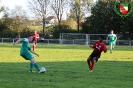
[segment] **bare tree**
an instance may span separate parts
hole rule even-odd
[[[70,16],[70,18],[74,18],[72,19],[76,20],[77,24],[77,29],[79,33],[80,30],[80,23],[81,19],[83,19],[85,15],[85,9],[87,1],[88,0],[72,0],[71,3]]]
[[[49,5],[50,1],[51,0],[29,0],[28,5],[29,5],[29,9],[32,10],[30,11],[38,15],[39,16],[41,21],[42,21],[43,27],[43,37],[46,35],[44,34],[45,28],[45,20],[50,11]]]
[[[52,8],[57,17],[58,21],[58,27],[59,31],[61,28],[60,27],[63,14],[67,9],[68,4],[69,0],[51,0]]]

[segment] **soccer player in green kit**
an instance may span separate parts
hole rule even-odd
[[[32,55],[31,53],[32,53],[36,55],[39,57],[39,55],[35,52],[33,50],[32,51],[29,44],[29,42],[31,42],[33,40],[33,36],[30,36],[28,38],[21,38],[14,43],[15,46],[17,43],[22,42],[22,44],[21,44],[20,54],[25,60],[30,60],[30,72],[35,72],[33,71],[33,67],[35,67],[38,70],[38,73],[44,73],[44,71],[41,68],[39,68],[39,66],[37,64],[33,56]],[[30,52],[32,52],[30,53]]]
[[[106,42],[109,43],[110,47],[110,53],[112,53],[112,48],[113,50],[117,39],[116,33],[115,35],[113,30],[111,30],[109,35],[107,37]]]

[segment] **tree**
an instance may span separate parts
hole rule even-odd
[[[0,10],[1,13],[4,9],[4,7],[1,7]]]
[[[4,9],[3,5],[1,8],[0,6],[0,11],[1,13]],[[1,3],[1,0],[0,1]]]
[[[16,6],[15,9],[11,10],[9,14],[9,17],[13,19],[12,24],[11,22],[10,29],[11,29],[17,32],[18,34],[19,35],[22,30],[26,28],[25,27],[29,26],[28,25],[28,18],[27,14],[25,10],[23,10],[21,6]]]
[[[86,23],[88,26],[88,28],[84,29],[83,27],[83,30],[86,30],[90,33],[101,33],[105,32],[103,33],[107,32],[112,29],[116,29],[115,27],[117,27],[118,29],[117,25],[113,22],[114,20],[118,20],[120,17],[115,13],[113,8],[114,2],[107,2],[99,1],[98,3],[94,4],[91,8],[91,16],[86,19]],[[116,25],[116,26],[113,26],[115,25]]]
[[[77,29],[79,33],[80,31],[80,22],[83,18],[84,20],[85,13],[85,9],[87,1],[88,0],[71,0],[71,4],[70,2],[71,7],[70,12],[71,12],[69,18],[74,18],[72,19],[76,20],[77,24]]]
[[[45,20],[50,11],[50,6],[49,8],[50,0],[29,0],[29,8],[31,11],[32,12],[38,15],[39,16],[42,23],[43,29],[43,38],[45,35],[44,33],[45,29]]]
[[[105,34],[103,33],[109,33],[110,30],[114,30],[116,34],[120,34],[120,33],[124,35],[127,35],[130,39],[133,32],[132,30],[133,26],[132,27],[133,21],[132,22],[133,17],[133,13],[130,13],[132,14],[126,17],[122,17],[117,14],[116,13],[114,10],[114,1],[100,1],[98,2],[94,5],[91,8],[91,16],[89,17],[87,17],[85,24],[82,25],[83,32],[91,34],[90,33],[100,34],[99,33]],[[123,38],[124,40],[124,37]]]
[[[52,8],[57,17],[58,21],[58,29],[61,30],[61,24],[62,16],[65,11],[66,9],[67,11],[66,7],[67,8],[69,0],[51,0],[52,2],[51,1]]]

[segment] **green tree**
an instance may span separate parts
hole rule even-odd
[[[10,25],[10,29],[16,31],[18,34],[19,35],[21,31],[27,27],[28,27],[28,16],[25,10],[23,10],[21,6],[16,6],[15,9],[11,10],[9,14],[9,17],[13,19],[12,23]]]
[[[86,25],[88,25],[88,28],[84,29],[83,27],[83,30],[87,30],[87,32],[92,33],[105,33],[110,32],[108,31],[112,29],[116,30],[119,29],[119,20],[121,19],[114,11],[114,2],[105,2],[99,1],[98,3],[94,4],[91,8],[91,16],[89,17],[87,17],[86,21]],[[117,19],[118,21],[116,21]]]
[[[87,17],[86,21],[82,26],[82,32],[88,33],[92,33],[96,34],[97,32],[97,34],[102,33],[100,34],[108,33],[111,31],[109,30],[114,30],[116,34],[118,34],[127,35],[130,39],[133,32],[132,30],[133,26],[132,27],[133,21],[132,22],[133,17],[133,13],[132,12],[129,16],[125,17],[122,17],[117,14],[116,13],[114,10],[114,1],[100,1],[98,2],[91,7],[91,16],[89,17]],[[123,38],[124,40],[124,37]]]
[[[69,18],[73,18],[77,23],[77,29],[79,33],[80,31],[80,21],[83,20],[84,20],[85,15],[85,11],[86,7],[85,9],[87,1],[88,0],[71,0],[70,5],[71,5]]]
[[[54,12],[55,13],[58,20],[58,29],[61,30],[61,23],[63,14],[67,9],[65,8],[68,8],[68,1],[70,0],[51,0],[52,2],[51,3],[52,5],[51,6]]]
[[[42,22],[43,29],[42,33],[43,31],[43,37],[45,36],[45,32],[44,34],[45,28],[45,20],[48,14],[50,14],[50,9],[51,11],[50,7],[49,3],[50,5],[50,0],[29,0],[29,8],[31,11],[32,12],[37,15],[39,16],[41,22]]]

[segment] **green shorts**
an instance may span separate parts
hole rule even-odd
[[[109,45],[115,46],[115,42],[109,42]]]
[[[28,60],[30,60],[34,58],[30,52],[23,52],[19,54],[25,59]]]

